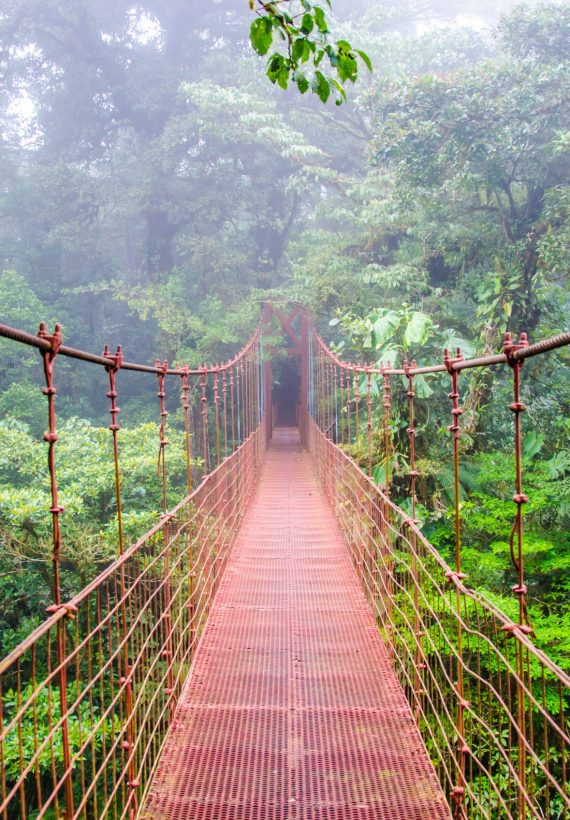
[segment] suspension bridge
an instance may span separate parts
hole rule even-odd
[[[526,600],[523,511],[526,500],[521,451],[523,361],[570,343],[569,333],[533,344],[507,336],[502,353],[465,361],[457,350],[431,366],[378,367],[342,361],[318,335],[309,313],[299,305],[266,305],[252,340],[229,362],[196,368],[133,364],[106,348],[101,356],[65,347],[59,328],[33,335],[1,324],[0,336],[38,349],[43,361],[48,423],[46,438],[53,531],[53,601],[42,624],[0,662],[0,810],[1,818],[201,818],[215,820],[481,818],[562,818],[570,816],[568,776],[570,677],[535,646]],[[510,537],[518,617],[512,620],[471,587],[463,571],[459,480],[461,424],[460,377],[465,369],[503,366],[512,374],[513,454],[513,525]],[[56,398],[58,362],[62,356],[87,362],[105,373],[113,447],[119,556],[71,600],[63,600],[60,570],[65,554],[58,480]],[[119,407],[120,386],[130,371],[150,374],[158,387],[160,476],[163,504],[161,520],[134,544],[124,539]],[[416,378],[435,374],[450,379],[449,412],[454,484],[455,561],[450,566],[424,536],[417,520]],[[286,354],[299,360],[300,385],[295,427],[274,427],[270,334],[276,325],[286,338]],[[174,509],[167,509],[168,439],[167,391],[174,380],[180,393],[186,444],[187,494]],[[393,394],[402,379],[406,385],[409,485],[407,513],[393,501],[389,466],[393,445]],[[385,476],[372,476],[376,441],[384,447]],[[197,481],[193,464],[198,455],[204,470]]]

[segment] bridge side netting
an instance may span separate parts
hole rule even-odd
[[[341,361],[311,326],[308,341],[308,406],[307,441],[323,485],[344,533],[357,572],[437,773],[456,817],[562,818],[570,813],[568,777],[570,701],[570,677],[534,645],[524,576],[523,479],[521,456],[521,382],[524,359],[570,343],[570,333],[530,346],[524,336],[516,343],[508,335],[502,354],[464,361],[459,351],[444,354],[442,363],[422,368],[408,361],[400,368]],[[509,618],[468,583],[462,564],[462,505],[459,490],[459,469],[462,408],[458,380],[463,369],[504,365],[511,369],[512,381],[514,514],[510,540],[512,565],[517,581],[513,588],[519,618]],[[449,425],[454,482],[453,524],[455,537],[455,562],[450,566],[423,534],[416,514],[419,473],[417,461],[415,378],[435,373],[449,375]],[[405,430],[408,438],[406,512],[393,501],[392,469],[396,428]],[[404,390],[396,409],[393,393]]]
[[[114,354],[106,347],[101,357],[64,347],[59,327],[49,336],[44,326],[37,337],[1,326],[0,335],[39,349],[43,361],[48,413],[47,449],[53,530],[53,602],[43,623],[0,662],[0,817],[64,817],[100,818],[135,817],[153,772],[245,511],[252,495],[265,447],[263,341],[261,323],[249,343],[231,362],[192,369],[186,366],[173,368],[158,359],[154,366],[125,363],[120,347]],[[69,601],[63,598],[60,569],[67,556],[61,525],[65,515],[58,487],[58,438],[56,409],[57,365],[62,355],[100,366],[108,391],[118,539],[117,559]],[[162,503],[158,523],[132,545],[126,542],[123,524],[121,441],[118,404],[122,379],[132,371],[145,374],[158,413],[157,475]],[[187,496],[171,510],[168,506],[169,433],[167,395],[172,386],[179,390],[184,428]]]

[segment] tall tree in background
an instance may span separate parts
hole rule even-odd
[[[0,158],[5,182],[0,200],[3,267],[16,269],[65,323],[67,338],[95,349],[118,332],[144,358],[158,349],[196,361],[228,352],[257,313],[257,300],[272,287],[331,311],[340,306],[363,313],[381,303],[400,306],[403,298],[445,324],[454,323],[464,336],[475,331],[494,344],[486,328],[554,319],[565,293],[559,285],[567,265],[566,52],[564,6],[519,12],[504,22],[499,45],[466,29],[441,26],[460,9],[435,2],[338,8],[334,42],[367,46],[376,67],[375,77],[340,108],[322,106],[315,95],[286,94],[269,86],[247,42],[253,22],[255,47],[269,59],[282,31],[283,54],[291,57],[289,84],[297,69],[318,83],[313,62],[321,50],[329,75],[337,58],[326,50],[328,22],[311,2],[305,5],[305,30],[270,4],[254,3],[255,17],[242,0],[219,3],[125,3],[12,0],[0,19],[4,114]],[[27,134],[22,132],[24,111],[29,111]]]
[[[144,3],[72,2],[19,0],[5,6],[0,22],[4,104],[4,136],[0,158],[8,185],[2,208],[4,265],[25,272],[33,286],[59,309],[76,343],[96,345],[124,321],[124,299],[133,307],[132,330],[136,339],[141,333],[136,317],[156,316],[166,332],[172,352],[181,352],[163,316],[186,315],[175,336],[188,338],[185,354],[198,343],[202,356],[210,349],[201,337],[217,305],[208,298],[240,300],[254,288],[270,285],[300,211],[301,168],[321,163],[319,150],[310,145],[262,79],[255,59],[247,54],[251,15],[245,1]],[[258,2],[252,32],[253,45],[261,52],[282,34],[288,68],[271,78],[284,87],[287,74],[305,92],[300,66],[316,94],[325,98],[324,85],[343,95],[342,80],[356,78],[355,54],[347,42],[332,43],[322,8],[307,2],[299,26],[288,12],[289,2],[278,7]],[[236,343],[236,332],[217,325],[219,340]],[[338,80],[325,80],[323,57]],[[22,112],[30,111],[27,133],[23,134]],[[157,347],[154,337],[140,352]],[[267,32],[260,48],[261,29]]]

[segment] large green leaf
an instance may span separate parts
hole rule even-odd
[[[320,71],[316,71],[312,84],[313,91],[318,95],[322,102],[326,102],[330,94],[330,85],[325,76]]]
[[[273,37],[273,28],[271,19],[267,17],[257,17],[252,23],[250,29],[250,37],[251,43],[254,49],[259,55],[264,56],[269,50],[271,46]]]
[[[404,332],[403,339],[404,350],[408,350],[413,346],[420,346],[425,343],[429,335],[433,322],[429,316],[419,311],[413,311]]]
[[[530,458],[534,457],[543,447],[545,440],[544,434],[531,430],[524,438],[522,444],[522,453],[525,457]]]
[[[387,310],[372,324],[373,340],[375,349],[381,348],[393,337],[400,326],[402,321],[402,316],[393,310]]]
[[[459,336],[454,329],[450,328],[442,333],[444,347],[451,351],[455,351],[459,346],[465,358],[470,358],[474,356],[476,352],[476,348],[474,344],[463,337]]]
[[[376,364],[377,367],[384,365],[391,367],[395,367],[399,354],[399,350],[398,346],[393,345],[389,345],[381,350],[380,355]]]
[[[428,379],[424,376],[420,374],[414,377],[414,388],[417,398],[421,399],[425,399],[430,397],[434,392],[429,383]]]

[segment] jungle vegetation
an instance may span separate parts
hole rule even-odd
[[[305,2],[300,19],[277,18],[271,4],[224,1],[7,0],[0,14],[0,302],[3,321],[35,333],[39,321],[62,321],[65,343],[93,351],[122,342],[128,358],[152,362],[156,356],[190,364],[225,359],[249,336],[265,298],[304,302],[316,313],[324,336],[347,358],[394,362],[406,355],[422,363],[441,359],[443,348],[460,345],[465,355],[500,351],[504,331],[527,331],[533,341],[568,327],[570,240],[570,7],[564,3],[525,6],[477,4],[481,19],[462,18],[456,0],[404,0],[398,3],[336,2],[332,10]],[[48,491],[43,432],[47,421],[39,357],[3,340],[0,389],[0,646],[7,651],[38,622],[50,600]],[[530,362],[524,367],[526,530],[529,599],[537,640],[559,664],[570,670],[570,403],[568,354],[562,351]],[[462,377],[463,422],[461,479],[466,569],[474,583],[508,612],[513,609],[508,541],[513,515],[512,424],[508,372]],[[58,400],[66,587],[71,593],[113,556],[115,548],[113,481],[104,380],[74,363],[61,363],[58,372]],[[448,383],[438,378],[417,383],[420,512],[425,533],[447,557],[453,545]],[[121,396],[127,533],[134,538],[155,519],[159,505],[156,459],[157,406],[142,380],[126,381]],[[405,506],[406,429],[404,385],[396,401],[393,483]],[[180,421],[173,406],[170,455],[172,500],[180,490],[184,465]]]

